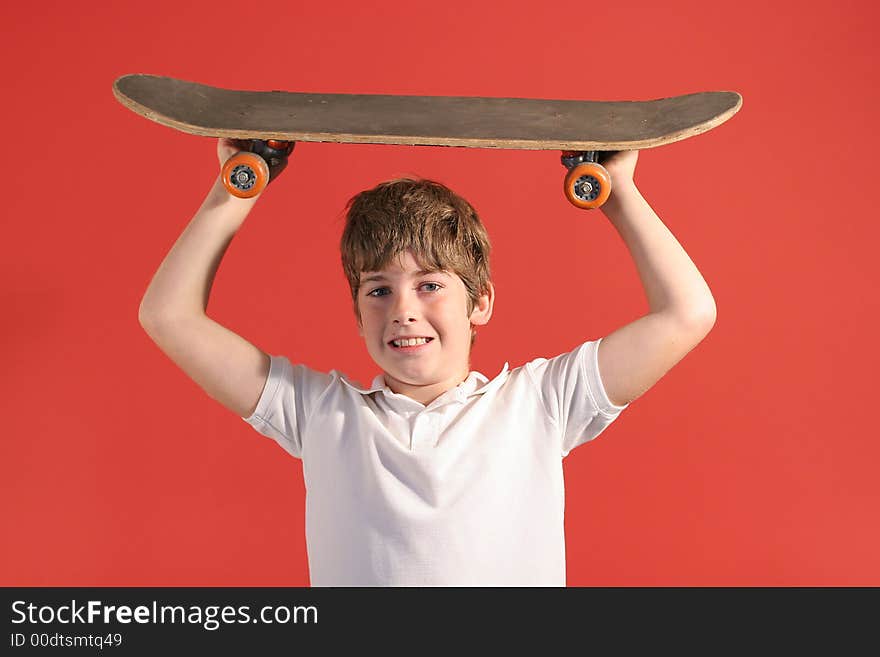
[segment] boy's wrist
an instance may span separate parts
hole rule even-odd
[[[218,176],[204,201],[201,210],[210,210],[235,217],[239,221],[243,221],[255,204],[260,195],[250,198],[245,199],[236,197],[229,193],[223,183],[222,178]]]
[[[197,214],[212,217],[211,221],[218,222],[229,227],[234,231],[238,229],[247,217],[260,195],[250,198],[238,198],[229,193],[223,184],[223,180],[218,176],[208,193]]]
[[[633,181],[629,181],[625,183],[616,183],[612,188],[611,194],[607,200],[601,207],[606,216],[612,221],[621,212],[628,201],[642,199],[642,195]]]
[[[255,196],[250,198],[243,198],[237,197],[231,194],[223,183],[222,175],[218,175],[211,190],[210,195],[214,197],[217,201],[226,203],[233,206],[252,207],[261,194]]]

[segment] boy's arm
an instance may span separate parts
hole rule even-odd
[[[254,412],[269,372],[270,357],[251,343],[208,317],[206,311],[211,288],[220,263],[231,241],[259,197],[240,199],[229,195],[218,177],[201,207],[164,259],[146,291],[139,308],[139,323],[161,350],[210,396],[241,417],[248,417]],[[218,155],[222,162],[237,149],[230,140],[219,140]]]
[[[649,313],[603,338],[599,346],[598,359],[602,381],[610,401],[621,407],[642,395],[706,337],[715,322],[716,312],[714,299],[706,282],[683,248],[642,196],[632,180],[638,151],[619,152],[604,165],[612,177],[612,195],[601,208],[623,240],[635,263],[649,303]]]

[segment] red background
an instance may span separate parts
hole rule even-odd
[[[879,438],[870,402],[878,366],[876,220],[877,6],[869,2],[640,2],[338,2],[14,3],[5,8],[0,50],[6,63],[1,110],[5,156],[0,275],[2,324],[2,420],[0,582],[5,585],[308,585],[301,464],[204,394],[156,348],[137,323],[138,304],[151,276],[202,201],[217,173],[215,141],[173,131],[136,116],[115,102],[110,85],[122,73],[156,73],[232,88],[305,91],[585,99],[649,99],[706,90],[737,90],[745,97],[741,113],[711,133],[641,154],[635,181],[703,273],[716,299],[719,319],[709,337],[592,443],[574,450],[565,462],[568,578],[569,585],[880,585]],[[648,307],[633,261],[603,214],[576,210],[562,196],[563,169],[555,152],[300,143],[287,171],[262,199],[233,242],[217,276],[208,313],[266,350],[368,383],[377,372],[356,332],[338,253],[344,202],[352,195],[394,175],[410,173],[441,180],[474,203],[491,233],[497,295],[495,316],[478,340],[472,367],[487,374],[573,349],[643,315]]]

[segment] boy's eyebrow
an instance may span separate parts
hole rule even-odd
[[[388,280],[387,276],[381,273],[376,273],[361,280],[361,284],[370,282],[383,281]],[[438,274],[446,276],[446,272],[442,270],[423,270],[425,269],[414,272],[411,276],[416,277],[422,276],[428,274]]]

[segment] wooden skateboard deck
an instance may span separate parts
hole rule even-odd
[[[580,208],[598,207],[610,194],[610,180],[597,162],[597,152],[653,148],[701,134],[728,120],[741,108],[742,98],[737,92],[713,91],[647,101],[602,101],[472,97],[297,93],[282,91],[236,91],[154,75],[137,74],[120,76],[112,85],[116,100],[134,112],[163,125],[195,135],[255,141],[271,157],[286,157],[296,141],[449,146],[563,151],[563,164],[570,170],[565,183],[568,199]],[[263,170],[264,180],[239,172],[239,181],[251,187],[235,192],[235,183],[226,187],[239,196],[253,196],[268,184],[268,170]],[[251,152],[248,166],[260,158]]]

